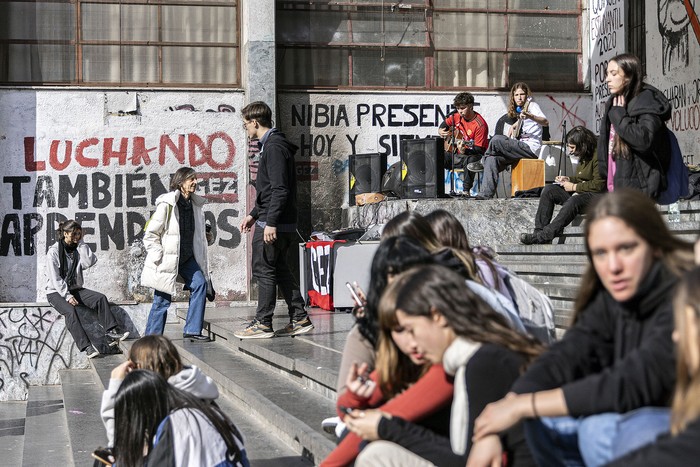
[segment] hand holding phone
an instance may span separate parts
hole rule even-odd
[[[365,296],[362,290],[356,284],[354,285],[349,282],[346,282],[346,286],[350,292],[353,299],[358,307],[365,307],[365,300],[361,297]]]
[[[353,362],[348,373],[346,380],[346,389],[360,398],[370,398],[377,384],[373,380],[369,378],[369,368],[366,362],[359,365],[355,362]]]

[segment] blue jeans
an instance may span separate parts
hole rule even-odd
[[[670,425],[670,412],[669,408],[645,407],[623,414],[607,413],[586,417],[575,418],[571,417],[543,418],[525,421],[525,432],[529,447],[538,465],[575,467],[581,466],[596,467],[607,463],[654,441],[659,435],[669,431]]]
[[[184,329],[184,334],[201,334],[203,324],[206,300],[206,280],[204,275],[200,269],[198,264],[194,258],[191,258],[185,263],[179,266],[178,274],[185,280],[185,287],[190,290],[189,306]],[[155,290],[153,302],[148,318],[145,335],[157,334],[162,336],[167,317],[167,311],[171,303],[171,295],[161,291]]]

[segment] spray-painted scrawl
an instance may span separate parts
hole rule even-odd
[[[675,69],[687,67],[689,63],[689,25],[692,25],[695,38],[700,44],[700,27],[695,9],[695,0],[660,0],[658,4],[658,26],[662,38],[663,74],[667,74]]]

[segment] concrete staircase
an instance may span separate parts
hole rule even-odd
[[[202,344],[182,341],[181,325],[174,325],[168,332],[178,346],[186,363],[201,365],[204,371],[216,379],[221,395],[217,402],[236,424],[245,437],[248,455],[252,466],[271,467],[312,466],[314,457],[321,459],[335,445],[320,429],[320,419],[331,414],[333,402],[319,394],[304,391],[301,386],[243,353],[234,351],[221,341]],[[0,465],[33,467],[47,465],[58,465],[88,467],[93,465],[92,450],[107,443],[100,415],[101,396],[109,381],[111,370],[125,359],[125,355],[110,355],[90,360],[91,368],[85,369],[61,370],[60,385],[30,386],[28,401],[3,402],[0,414]],[[305,422],[318,426],[319,431],[303,426]],[[126,353],[131,343],[127,340],[123,349]]]
[[[255,308],[244,303],[207,308],[207,325],[216,341],[209,343],[183,341],[182,324],[177,320],[186,316],[186,309],[179,309],[166,327],[166,333],[178,347],[185,363],[198,365],[217,382],[221,395],[218,402],[245,436],[247,452],[253,466],[310,466],[318,463],[335,447],[335,438],[321,430],[321,420],[335,415],[335,386],[342,347],[353,320],[350,314],[311,310],[316,330],[307,337],[271,339],[262,341],[243,341],[233,338],[232,332],[241,328],[254,317]],[[55,381],[46,382],[46,371],[39,384],[27,379],[26,374],[13,373],[23,378],[27,400],[0,402],[0,465],[21,466],[63,465],[68,466],[92,466],[94,461],[89,454],[98,447],[107,445],[99,410],[102,394],[109,381],[111,370],[125,359],[124,353],[85,360],[81,368],[58,369]],[[40,360],[28,351],[21,363],[36,366]],[[283,327],[288,320],[283,314],[274,320],[275,330]],[[0,377],[0,385],[9,386],[14,380],[7,378],[3,368]],[[63,338],[71,353],[75,352],[72,340]],[[134,334],[139,336],[144,324],[140,320]],[[126,341],[122,349],[127,353],[130,342]],[[25,311],[21,316],[34,316]]]
[[[550,297],[555,309],[555,321],[560,335],[569,325],[572,318],[574,303],[580,279],[588,263],[584,242],[583,218],[579,217],[564,231],[564,235],[554,240],[554,244],[542,245],[533,245],[511,244],[496,246],[497,260]],[[690,242],[697,240],[700,233],[700,201],[680,201],[681,213],[679,222],[667,222],[668,227],[680,238]],[[666,208],[660,205],[659,209],[663,216],[667,219]]]
[[[243,328],[255,315],[255,307],[237,308],[207,309],[208,330],[217,340],[211,343],[199,343],[179,340],[178,349],[185,360],[198,366],[215,380],[220,389],[257,419],[265,420],[271,432],[281,439],[303,458],[316,465],[328,455],[336,444],[335,436],[324,432],[321,427],[322,419],[335,415],[335,388],[345,336],[355,321],[350,314],[313,309],[311,315],[315,328],[311,333],[291,338],[241,340],[233,336],[233,332]],[[284,315],[276,315],[273,324],[274,329],[281,329],[289,319]],[[184,319],[187,309],[178,309],[178,315]],[[175,339],[181,336],[181,326],[171,337]],[[278,304],[277,311],[284,313],[285,306]]]

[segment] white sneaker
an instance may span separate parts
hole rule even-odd
[[[327,433],[334,433],[335,431],[336,426],[340,423],[341,423],[340,417],[336,416],[335,417],[331,417],[327,418],[322,421],[322,429]]]

